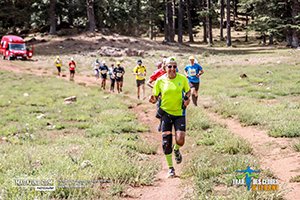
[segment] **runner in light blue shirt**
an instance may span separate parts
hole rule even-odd
[[[197,63],[195,63],[195,59],[194,56],[190,56],[189,59],[190,60],[190,64],[185,67],[184,72],[188,79],[191,90],[192,96],[192,100],[194,105],[197,106],[198,94],[199,87],[200,83],[200,74],[201,76],[204,72],[202,67]]]

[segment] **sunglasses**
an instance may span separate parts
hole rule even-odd
[[[166,66],[170,69],[172,68],[176,69],[178,67],[175,65],[170,65]]]

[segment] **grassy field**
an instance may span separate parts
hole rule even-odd
[[[300,59],[296,56],[297,50],[283,50],[279,49],[261,50],[236,50],[228,51],[223,50],[217,51],[204,51],[194,52],[200,63],[204,67],[205,73],[202,78],[202,83],[200,93],[202,96],[206,96],[212,99],[211,106],[213,110],[227,117],[236,116],[244,125],[259,125],[268,130],[269,135],[276,137],[295,137],[300,136],[300,105],[299,101],[300,87],[299,75]],[[187,58],[192,53],[183,53],[160,51],[150,51],[147,56],[143,59],[144,63],[148,68],[148,76],[155,69],[154,65],[157,61],[161,60],[161,56],[176,56],[180,72],[183,72],[183,68],[188,62]],[[125,79],[125,93],[135,94],[135,82],[131,73],[136,61],[139,57],[110,58],[102,57],[109,64],[121,60],[127,72]],[[91,76],[92,72],[90,65],[95,58],[87,56],[86,57],[78,56],[79,72],[84,75]],[[53,66],[45,64],[46,69],[53,71]],[[50,63],[49,57],[46,59],[43,57],[45,63]],[[66,61],[71,55],[63,57]],[[242,74],[246,78],[240,78]],[[179,51],[177,48],[173,51]]]
[[[244,187],[237,187],[232,185],[232,180],[236,178],[237,175],[236,170],[246,169],[248,165],[256,169],[260,169],[259,161],[252,155],[252,149],[250,144],[246,141],[230,133],[225,127],[208,120],[208,116],[204,112],[199,109],[189,110],[191,116],[188,121],[188,134],[190,138],[193,138],[193,142],[188,145],[197,146],[196,150],[193,154],[192,158],[189,162],[185,164],[184,171],[184,178],[192,178],[194,185],[194,192],[185,198],[192,199],[246,199],[271,199],[276,200],[283,199],[282,192],[256,192],[254,191],[250,192],[246,191]],[[267,170],[262,170],[259,177],[272,177],[273,175]]]
[[[222,55],[210,56],[204,59],[208,66],[203,83],[202,94],[213,97],[212,109],[226,117],[237,116],[241,123],[248,125],[260,125],[267,129],[270,135],[276,137],[295,137],[300,136],[300,108],[299,99],[300,89],[299,72],[300,60],[295,55],[295,50],[271,50],[267,51],[257,52],[249,55]],[[240,78],[244,73],[248,77]]]
[[[0,196],[4,199],[47,199],[51,198],[66,199],[85,199],[110,198],[121,195],[126,185],[148,185],[153,182],[154,176],[159,167],[149,156],[156,153],[157,146],[143,141],[138,133],[148,131],[147,127],[139,123],[134,114],[127,109],[131,102],[122,102],[119,96],[107,96],[96,88],[88,88],[54,78],[44,78],[27,75],[17,75],[4,72],[0,72],[1,81],[0,112],[1,119],[0,130],[2,141],[0,147]],[[91,181],[96,180],[108,180],[109,183],[95,183],[89,183],[81,188],[59,188],[52,192],[38,192],[32,189],[17,187],[13,179],[50,179],[55,180],[57,185],[60,181],[75,180]],[[77,97],[77,101],[71,104],[64,104],[64,98],[74,95]]]
[[[17,75],[1,72],[0,75],[2,79],[0,101],[0,135],[6,139],[1,145],[0,180],[1,187],[7,197],[16,198],[37,196],[43,198],[71,198],[75,199],[94,198],[118,198],[128,185],[150,185],[159,167],[149,158],[149,154],[155,154],[157,146],[152,144],[146,144],[139,133],[149,130],[145,125],[139,124],[134,114],[127,108],[140,101],[129,100],[128,95],[134,96],[136,91],[134,76],[130,73],[139,57],[122,57],[118,58],[96,56],[94,51],[71,54],[67,50],[59,55],[64,62],[63,73],[68,74],[66,65],[70,57],[74,57],[78,65],[77,74],[87,77],[93,77],[91,65],[97,57],[101,60],[105,60],[108,65],[120,60],[126,71],[124,87],[124,93],[120,95],[99,91],[97,87],[85,87],[54,78],[56,71],[53,63],[56,53],[42,53],[47,51],[45,43],[35,49],[41,53],[35,56],[36,62],[12,61],[16,65],[27,70],[36,69],[42,70],[53,78],[38,78],[31,76]],[[258,50],[253,49],[249,50],[233,48],[225,50],[190,49],[185,47],[170,47],[170,51],[162,50],[149,50],[142,60],[148,69],[148,76],[155,70],[154,64],[165,56],[176,56],[180,73],[188,62],[189,55],[194,54],[204,69],[200,91],[200,95],[209,101],[205,103],[208,108],[226,117],[237,117],[242,124],[260,126],[268,131],[269,135],[276,137],[300,137],[300,86],[299,75],[300,59],[297,55],[297,50],[278,49]],[[254,168],[260,167],[256,158],[251,155],[252,151],[250,144],[242,139],[233,136],[226,128],[207,120],[209,118],[201,110],[190,107],[187,115],[194,117],[188,121],[188,139],[196,141],[193,150],[194,158],[185,166],[184,175],[187,179],[192,179],[194,184],[194,193],[187,198],[200,199],[282,199],[281,193],[248,193],[244,187],[238,188],[230,186],[236,170],[245,168],[249,165]],[[32,190],[24,190],[14,187],[11,180],[19,177],[51,178],[57,180],[71,179],[88,180],[110,179],[110,184],[103,184],[100,191],[89,187],[80,190],[63,188],[52,193],[38,193]],[[69,105],[64,104],[63,99],[72,95],[77,95],[77,102]],[[294,144],[294,151],[299,151],[299,141]],[[271,172],[263,171],[264,175],[271,176]],[[152,92],[147,88],[147,95]],[[247,77],[241,79],[242,74]],[[294,181],[299,181],[297,176]]]

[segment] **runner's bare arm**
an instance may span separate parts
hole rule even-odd
[[[152,82],[153,84],[154,81],[150,79],[147,81],[147,86],[150,86],[148,87],[153,88]]]
[[[187,78],[188,76],[188,74],[186,70],[184,70],[184,73]]]
[[[184,106],[187,107],[189,105],[190,101],[191,90],[190,90],[185,94],[184,101]]]
[[[203,68],[202,71],[201,69],[197,75],[198,77],[204,73],[204,72]]]
[[[153,95],[152,94],[149,98],[149,102],[155,104],[157,101],[157,97]]]

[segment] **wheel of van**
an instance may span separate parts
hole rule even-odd
[[[13,57],[9,56],[8,59],[8,60],[12,61],[10,60],[13,60]]]

